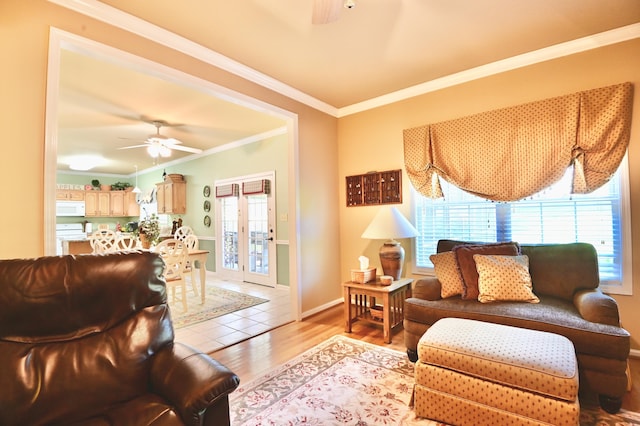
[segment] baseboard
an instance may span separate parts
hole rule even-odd
[[[303,312],[302,315],[302,319],[304,319],[308,317],[321,312],[325,310],[333,307],[337,305],[342,304],[344,299],[340,298],[333,301],[327,303],[323,305],[317,307],[311,310]]]

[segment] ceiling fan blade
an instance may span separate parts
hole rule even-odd
[[[203,152],[203,150],[201,149],[183,146],[181,145],[167,145],[168,148],[186,152],[194,153],[198,154]]]
[[[120,150],[129,149],[135,148],[146,147],[150,145],[148,144],[143,144],[139,145],[137,145],[122,147],[116,149]]]
[[[168,146],[176,145],[179,144],[183,144],[180,140],[162,135],[150,135],[146,140],[147,143],[156,144],[162,144]]]
[[[312,24],[325,24],[330,23],[335,21],[339,18],[341,9],[343,5],[343,0],[314,0],[313,7]]]

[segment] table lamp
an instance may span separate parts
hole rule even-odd
[[[396,207],[383,207],[377,213],[369,225],[362,234],[361,238],[387,240],[380,249],[379,256],[384,275],[392,276],[395,281],[401,278],[405,252],[399,241],[394,240],[397,238],[409,238],[418,236],[419,232],[402,214]]]

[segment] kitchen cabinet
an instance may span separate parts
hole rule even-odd
[[[129,191],[112,191],[110,198],[110,209],[111,213],[110,216],[118,217],[127,216],[140,216],[139,206],[136,201],[136,194]]]
[[[125,206],[124,197],[125,193],[122,191],[112,191],[110,193],[109,216],[125,216]]]
[[[83,201],[85,198],[85,190],[56,190],[56,200],[69,201]]]
[[[125,209],[124,210],[125,216],[140,216],[140,207],[137,201],[137,194],[129,191],[125,193],[124,205]]]
[[[136,201],[136,194],[129,191],[87,191],[85,195],[85,217],[116,217],[139,216],[139,207]]]
[[[182,181],[183,182],[165,182],[156,184],[157,192],[156,190],[156,195],[158,206],[158,213],[163,214],[182,214],[186,213],[186,182]]]
[[[110,214],[111,191],[87,191],[85,194],[85,217],[94,217],[109,216]]]

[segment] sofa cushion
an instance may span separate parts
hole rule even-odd
[[[477,254],[484,255],[508,255],[515,256],[520,254],[519,245],[515,242],[510,242],[506,243],[486,244],[462,245],[454,247],[452,251],[455,253],[464,286],[462,298],[468,300],[473,299],[477,299],[479,295],[478,284],[478,274],[473,256]]]
[[[538,296],[543,295],[558,297],[571,301],[576,291],[583,289],[596,289],[599,285],[599,277],[597,253],[593,245],[585,243],[522,245],[520,250],[529,257],[529,267],[534,291]]]
[[[518,301],[534,303],[539,303],[539,299],[535,295],[532,290],[531,278],[529,273],[528,260],[527,255],[513,256],[483,255],[475,255],[473,256],[479,276],[478,281],[479,293],[478,300],[483,303],[498,301]]]
[[[435,273],[441,284],[441,297],[444,298],[450,297],[462,294],[464,289],[462,278],[460,274],[456,257],[454,253],[450,251],[431,255],[430,259],[434,266]]]

